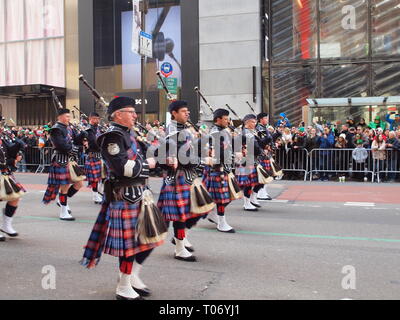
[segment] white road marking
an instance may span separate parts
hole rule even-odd
[[[368,207],[374,207],[375,205],[375,203],[365,202],[347,202],[343,204],[346,206],[351,206]]]

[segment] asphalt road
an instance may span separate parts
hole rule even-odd
[[[186,299],[193,300],[237,300],[358,299],[400,299],[400,232],[400,210],[397,197],[392,197],[385,201],[370,203],[370,190],[387,193],[399,191],[397,184],[348,184],[275,181],[270,188],[271,195],[278,200],[263,203],[263,208],[256,212],[243,212],[241,199],[228,206],[227,221],[237,230],[237,234],[226,234],[216,231],[213,224],[203,219],[189,234],[189,239],[195,247],[198,262],[192,263],[178,261],[173,258],[174,248],[170,242],[172,230],[165,244],[157,248],[146,262],[142,274],[142,280],[153,290],[153,295],[147,299],[176,300]],[[104,254],[97,268],[89,271],[78,264],[99,208],[92,201],[91,191],[82,190],[69,203],[77,222],[63,222],[58,219],[59,209],[55,204],[45,206],[41,204],[46,175],[18,175],[18,179],[28,186],[29,192],[23,197],[15,219],[14,226],[21,236],[0,243],[0,299],[42,299],[114,300],[119,265],[116,258]],[[300,196],[292,197],[292,189],[316,187],[315,200],[302,201]],[[335,200],[331,195],[332,190],[338,186],[353,193],[347,203]],[[151,185],[157,199],[161,181],[152,178]],[[49,281],[49,270],[55,271],[55,283]]]

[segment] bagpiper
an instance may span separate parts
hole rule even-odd
[[[163,243],[164,239],[157,239],[149,243],[143,242],[137,226],[142,216],[147,209],[143,209],[144,201],[144,184],[149,175],[149,169],[154,168],[156,163],[153,158],[145,159],[131,130],[137,118],[134,99],[126,97],[119,97],[110,102],[107,112],[110,116],[111,125],[107,132],[99,136],[97,142],[100,147],[102,156],[107,168],[107,177],[104,183],[104,199],[102,207],[85,248],[84,254],[81,264],[89,268],[94,268],[99,262],[103,252],[119,258],[119,279],[116,291],[116,299],[121,300],[141,300],[143,296],[150,296],[150,291],[142,281],[139,276],[144,261],[150,254],[152,250]],[[167,231],[165,221],[161,221]]]
[[[59,199],[57,204],[60,208],[60,220],[67,221],[73,221],[76,219],[72,216],[68,203],[68,198],[72,198],[82,187],[85,178],[83,170],[77,165],[79,150],[79,146],[86,145],[87,147],[87,142],[83,141],[87,138],[87,132],[83,131],[79,132],[70,125],[70,110],[65,108],[60,108],[58,111],[57,122],[50,130],[50,140],[52,144],[53,150],[46,191],[42,201],[46,205],[55,200],[59,193]]]
[[[18,182],[16,180],[13,174],[17,169],[17,164],[22,158],[20,152],[24,147],[24,143],[18,139],[14,139],[3,132],[0,141],[0,169],[1,173],[0,180],[0,201],[6,201],[6,205],[3,211],[3,219],[0,231],[11,237],[18,237],[18,232],[12,227],[12,221],[18,207],[20,197],[26,192],[23,186]],[[6,239],[4,236],[0,234],[0,241],[5,241]]]
[[[158,206],[164,217],[167,222],[172,222],[174,231],[174,237],[172,241],[175,246],[175,259],[192,262],[196,261],[196,257],[192,253],[194,249],[187,236],[188,230],[192,228],[201,218],[209,213],[211,209],[205,212],[199,213],[194,213],[194,197],[192,193],[195,179],[199,176],[195,170],[202,166],[201,158],[198,153],[194,151],[200,140],[194,136],[188,124],[190,113],[186,101],[175,101],[170,104],[169,109],[172,120],[167,129],[167,136],[158,149],[164,151],[158,153],[158,162],[165,160],[163,166],[167,171],[163,181],[158,202]],[[197,185],[199,193],[202,193],[201,186],[206,191],[200,180],[200,185]],[[209,157],[204,157],[205,162],[209,161]],[[207,193],[212,203],[211,196]],[[207,203],[207,195],[204,195],[206,200]]]
[[[230,188],[230,176],[232,169],[233,150],[232,149],[232,137],[230,133],[227,129],[229,125],[229,111],[224,109],[216,109],[213,115],[214,126],[210,129],[210,144],[212,152],[213,165],[205,167],[203,175],[203,182],[215,203],[217,207],[217,214],[213,211],[207,216],[208,220],[217,225],[217,230],[221,232],[231,233],[235,233],[235,230],[227,223],[225,213],[226,207],[231,203],[232,199]]]
[[[259,161],[258,157],[263,154],[263,151],[266,144],[270,143],[269,136],[262,139],[258,137],[256,130],[257,118],[255,114],[248,114],[243,119],[244,128],[241,135],[236,138],[241,140],[243,151],[243,158],[241,162],[236,165],[235,175],[239,185],[243,189],[244,197],[244,211],[257,211],[261,206],[257,198],[257,193],[265,186],[260,181],[258,170]]]
[[[265,145],[264,151],[259,157],[260,163],[265,170],[270,171],[271,169],[271,165],[270,158],[269,154],[273,151],[271,149],[271,145],[273,142],[273,138],[271,134],[268,129],[269,125],[269,117],[268,113],[261,113],[257,115],[258,123],[256,127],[256,130],[260,139],[263,139],[267,137],[270,139],[271,143]],[[272,198],[269,194],[267,188],[268,184],[264,184],[264,187],[259,190],[257,194],[257,199],[262,201],[265,200],[272,200]]]
[[[88,185],[92,190],[94,204],[102,204],[102,196],[98,193],[99,184],[102,180],[102,173],[103,163],[101,155],[101,151],[97,143],[97,139],[102,133],[99,125],[100,121],[100,116],[97,112],[92,112],[89,116],[89,128],[86,130],[88,134],[88,147],[86,151],[85,173],[87,180]]]

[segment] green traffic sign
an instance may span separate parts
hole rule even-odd
[[[177,78],[163,78],[164,81],[168,89],[171,94],[177,94],[177,90],[178,80]],[[161,82],[158,78],[158,89],[163,89],[163,87]]]

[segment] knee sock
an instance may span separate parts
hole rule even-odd
[[[59,200],[61,205],[63,206],[67,206],[67,199],[68,195],[66,194],[64,194],[60,193],[59,196]]]
[[[125,274],[129,275],[132,273],[132,269],[134,258],[134,256],[132,256],[128,258],[124,257],[120,257],[119,259],[120,271]]]
[[[7,203],[5,209],[5,216],[12,218],[14,215],[17,209],[17,207],[12,206]]]
[[[183,240],[185,237],[185,223],[183,222],[175,221],[173,224],[174,232],[174,236],[179,240]]]
[[[257,193],[265,186],[263,184],[259,184],[253,188],[253,192]]]
[[[97,192],[98,190],[98,184],[99,183],[95,182],[91,184],[92,190],[93,192]]]
[[[151,250],[144,251],[139,253],[135,255],[135,260],[138,264],[142,265],[144,262],[146,260],[153,250],[154,249],[149,249]]]
[[[221,204],[217,204],[217,212],[218,216],[224,216],[226,205]]]
[[[201,218],[201,216],[200,216],[198,217],[197,217],[186,220],[185,225],[186,228],[189,229],[190,229],[197,224],[197,223]]]
[[[250,198],[252,192],[252,188],[250,187],[245,187],[243,191],[244,195],[246,198]]]
[[[71,198],[79,191],[75,189],[73,185],[69,188],[67,195],[70,199]]]

